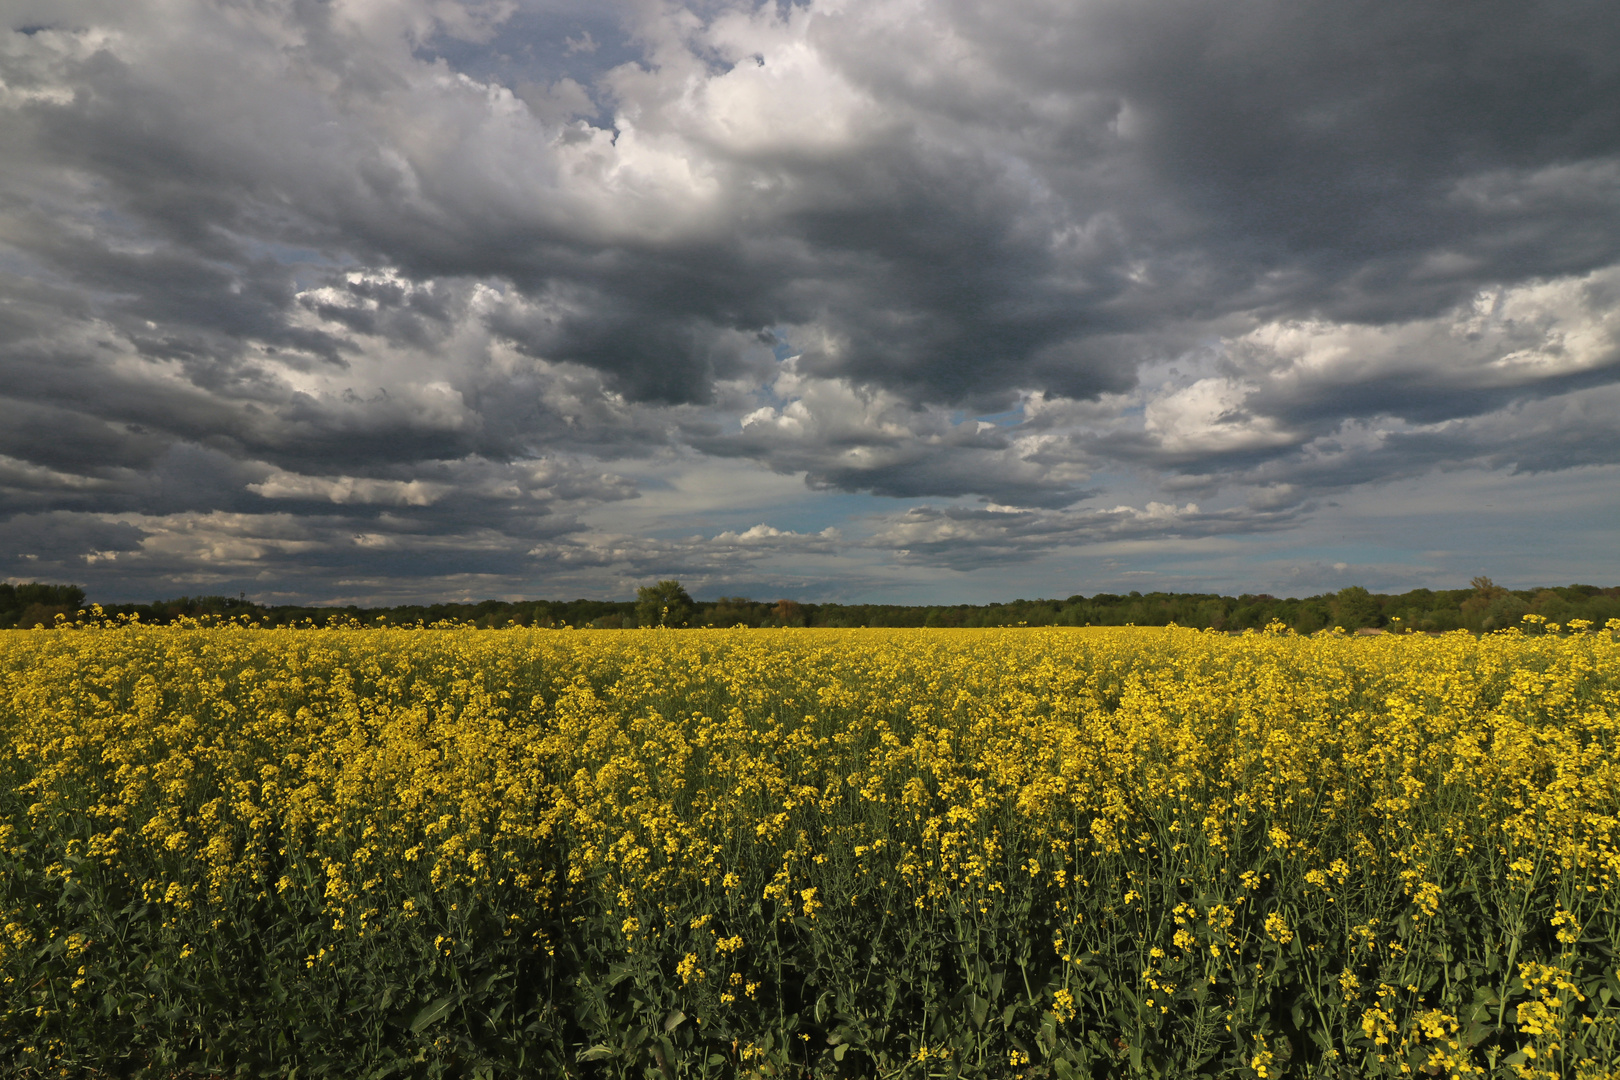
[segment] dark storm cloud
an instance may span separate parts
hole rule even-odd
[[[1025,506],[1064,506],[1085,497],[1085,458],[1069,438],[1032,436],[1024,429],[979,420],[967,421],[937,409],[922,408],[893,393],[800,374],[800,359],[785,363],[769,387],[770,397],[783,403],[779,408],[764,406],[741,417],[739,433],[688,430],[684,436],[692,446],[716,456],[750,458],[786,475],[801,473],[812,488],[868,492],[889,497],[960,496],[994,492],[997,501]]]
[[[76,558],[97,557],[110,515],[125,515],[152,567],[322,565],[335,579],[370,564],[378,581],[464,546],[494,561],[551,544],[580,566],[711,565],[718,542],[587,541],[576,516],[635,490],[596,462],[690,452],[751,460],[819,488],[902,498],[977,498],[1026,516],[946,508],[884,528],[875,542],[945,566],[1117,538],[1276,529],[1312,504],[1305,493],[1461,466],[1546,471],[1611,461],[1602,411],[1568,404],[1620,383],[1620,24],[1608,3],[1440,5],[1139,2],[799,6],[512,3],[147,4],[24,0],[13,5],[0,47],[0,502],[7,535],[50,520]],[[1124,468],[1164,492],[1228,493],[1232,506],[1197,514],[1072,509]]]
[[[46,574],[63,569],[64,563],[60,556],[65,551],[86,555],[127,552],[137,549],[143,534],[138,528],[121,522],[86,520],[67,512],[16,515],[8,518],[5,536],[6,546],[12,550],[0,552],[0,557],[8,567],[15,567],[26,573],[36,568]],[[82,564],[72,569],[82,572]]]
[[[954,401],[1023,387],[1079,397],[1130,386],[1132,353],[1114,335],[1152,335],[1167,324],[1251,311],[1379,322],[1434,313],[1492,282],[1585,271],[1612,260],[1620,240],[1615,190],[1580,178],[1618,152],[1616,31],[1602,4],[1562,5],[1551,19],[1506,5],[1488,14],[1369,5],[1199,5],[1090,5],[1055,23],[1043,9],[941,10],[918,37],[874,15],[819,19],[808,34],[829,77],[861,96],[837,145],[712,144],[658,75],[698,61],[654,52],[661,67],[604,84],[636,130],[700,153],[734,212],[677,235],[660,235],[656,219],[621,230],[573,221],[527,198],[575,199],[495,172],[502,165],[556,166],[540,149],[553,133],[523,117],[473,133],[527,135],[535,152],[509,158],[450,129],[469,102],[448,102],[425,121],[450,146],[411,157],[387,108],[412,105],[399,54],[385,39],[354,55],[351,29],[327,9],[298,9],[275,26],[302,36],[301,65],[263,74],[275,96],[258,106],[241,87],[199,108],[226,73],[196,60],[163,82],[106,49],[61,62],[57,75],[78,91],[74,103],[17,110],[36,124],[29,150],[110,180],[117,210],[182,250],[123,259],[91,246],[52,254],[86,286],[132,296],[147,318],[275,342],[288,334],[285,274],[252,275],[237,237],[248,235],[354,252],[421,276],[502,275],[533,295],[578,289],[587,303],[552,315],[544,355],[609,371],[645,400],[701,400],[723,368],[701,340],[709,330],[815,326],[803,352],[806,370],[886,385],[919,400]],[[971,52],[966,70],[945,64],[934,38],[947,32]],[[208,35],[250,50],[251,30],[203,19]],[[306,332],[297,346],[335,356],[340,344]],[[322,92],[314,76],[336,76],[351,105]],[[250,148],[241,121],[270,126],[266,142]],[[156,336],[150,347],[184,350],[198,345]]]
[[[135,426],[114,424],[100,418],[42,402],[23,402],[0,396],[0,453],[54,471],[94,477],[121,470],[150,469],[166,449],[166,442]]]
[[[971,570],[1030,561],[1055,549],[1118,541],[1182,539],[1276,531],[1296,524],[1303,506],[1247,507],[1205,512],[1192,502],[1182,507],[1152,502],[1145,509],[1121,506],[1112,509],[1053,511],[917,507],[889,519],[870,542],[873,546],[894,550],[904,561],[959,570]]]

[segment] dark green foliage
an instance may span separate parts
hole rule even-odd
[[[0,629],[19,626],[25,628],[37,625],[52,626],[58,613],[71,617],[84,602],[85,596],[83,589],[77,586],[38,583],[14,584],[0,582]]]
[[[787,600],[764,602],[737,596],[694,602],[678,582],[662,582],[637,591],[643,593],[673,585],[670,625],[698,627],[849,627],[1152,626],[1174,625],[1239,632],[1279,621],[1302,634],[1341,625],[1346,631],[1367,628],[1434,633],[1462,629],[1483,633],[1519,624],[1526,613],[1560,623],[1583,618],[1599,626],[1620,615],[1620,588],[1585,585],[1509,590],[1477,577],[1468,589],[1379,594],[1354,586],[1314,597],[1281,599],[1267,594],[1148,593],[1072,595],[1066,599],[1020,600],[988,605],[919,605],[804,603]],[[666,600],[660,592],[654,607],[645,600],[499,601],[382,607],[262,606],[244,598],[219,596],[185,597],[145,604],[104,605],[107,616],[136,616],[147,624],[166,624],[180,617],[247,617],[268,627],[355,621],[370,625],[457,622],[492,628],[512,626],[618,629],[660,624]],[[86,598],[77,586],[0,584],[0,627],[50,625],[59,610],[70,618]]]
[[[1185,901],[1206,912],[1236,890],[1178,884],[1172,864],[1104,872],[1085,888],[1031,887],[984,915],[959,907],[830,903],[812,922],[789,905],[739,896],[720,914],[721,932],[748,936],[760,988],[733,1008],[715,1009],[716,987],[682,980],[676,968],[686,948],[704,950],[707,934],[689,933],[679,919],[648,928],[648,949],[626,962],[616,945],[620,918],[582,893],[553,916],[524,915],[524,906],[419,888],[419,917],[388,922],[371,938],[324,949],[319,902],[230,897],[231,919],[210,929],[164,922],[158,905],[109,893],[87,861],[83,880],[50,883],[25,861],[4,867],[8,905],[27,900],[64,934],[7,970],[16,981],[0,1023],[0,1075],[35,1076],[47,1060],[91,1076],[194,1078],[225,1076],[336,1078],[564,1076],[613,1080],[764,1075],[804,1078],[886,1077],[1255,1078],[1257,1036],[1275,1057],[1270,1076],[1349,1077],[1398,1074],[1398,1061],[1374,1068],[1377,1048],[1343,1006],[1342,975],[1396,988],[1404,1008],[1436,1008],[1460,1019],[1478,1060],[1497,1059],[1505,1078],[1522,1039],[1515,1029],[1516,1008],[1535,996],[1516,976],[1516,962],[1560,955],[1549,929],[1554,890],[1533,890],[1528,906],[1501,907],[1506,890],[1464,878],[1445,891],[1438,920],[1422,921],[1396,881],[1354,875],[1330,905],[1296,883],[1250,893],[1228,935],[1239,951],[1208,964],[1195,949],[1169,958],[1148,953]],[[1578,945],[1576,1015],[1603,1016],[1620,993],[1609,948],[1616,928],[1593,919]],[[100,1009],[67,1018],[47,1006],[83,965],[99,991]],[[1084,957],[1077,979],[1053,946],[1058,904],[1088,904],[1085,929],[1062,947]],[[1386,927],[1381,955],[1347,947],[1351,913]],[[1102,910],[1089,901],[1144,881],[1152,879],[1138,904]],[[1264,933],[1265,913],[1287,912],[1294,937],[1284,946]],[[1251,835],[1236,853],[1269,870],[1263,837]],[[1176,989],[1155,999],[1140,990],[1144,967]],[[94,941],[87,953],[70,957],[62,941],[73,930]],[[702,910],[713,898],[668,896],[673,911]],[[1360,1058],[1324,1066],[1322,1049],[1350,1046]],[[1068,989],[1077,1012],[1058,1022],[1059,992]],[[1188,920],[1203,950],[1212,939],[1205,919]],[[29,1001],[47,1005],[46,1020],[32,1021]],[[1572,1059],[1602,1051],[1577,1043]],[[918,1061],[924,1047],[944,1060]],[[536,930],[554,949],[536,947]]]
[[[692,615],[694,606],[691,598],[677,580],[664,580],[638,589],[636,615],[641,625],[672,628],[686,626]]]

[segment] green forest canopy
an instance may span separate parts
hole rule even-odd
[[[1357,586],[1306,598],[1162,592],[1082,595],[981,605],[821,604],[728,597],[694,602],[677,612],[685,626],[953,627],[1126,625],[1159,626],[1167,624],[1232,631],[1261,628],[1275,619],[1303,634],[1339,626],[1347,630],[1370,628],[1439,632],[1463,628],[1478,633],[1517,625],[1526,613],[1560,623],[1586,618],[1598,626],[1620,615],[1620,588],[1583,585],[1510,590],[1481,577],[1462,590],[1417,589],[1398,594],[1377,594]],[[107,616],[137,616],[145,623],[167,623],[181,617],[247,617],[268,627],[352,619],[367,624],[407,624],[455,621],[486,627],[519,626],[595,628],[629,628],[657,622],[646,600],[638,600],[500,601],[399,605],[389,607],[260,605],[243,597],[184,596],[145,604],[104,604]],[[51,625],[58,613],[73,620],[86,601],[84,590],[74,585],[0,584],[0,628]]]

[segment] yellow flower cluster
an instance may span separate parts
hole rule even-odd
[[[1019,993],[1043,998],[1028,1039],[989,1045],[1001,1008],[966,1012],[964,1041],[939,1042],[931,1013],[891,1021],[916,1028],[903,1060],[1062,1061],[1073,1016],[1111,1017],[1121,1060],[1172,1029],[1186,1046],[1232,1045],[1233,1061],[1267,1077],[1314,1050],[1398,1073],[1407,1057],[1458,1078],[1513,1051],[1526,1071],[1568,1052],[1581,935],[1613,933],[1612,893],[1620,865],[1620,652],[1609,633],[1365,638],[1272,631],[1235,637],[1172,628],[1087,630],[588,632],[443,628],[263,630],[240,626],[76,629],[0,633],[0,857],[62,888],[79,879],[151,906],[193,963],[209,930],[244,909],[318,912],[288,980],[323,978],[330,954],[420,925],[436,957],[471,950],[474,912],[493,912],[503,936],[550,957],[587,914],[609,961],[657,967],[696,1024],[781,1002],[783,934],[833,937],[851,926],[949,926],[987,954],[1023,947]],[[0,966],[54,939],[88,973],[37,1008],[72,1015],[114,943],[15,890],[2,896]],[[1282,979],[1322,989],[1289,1042],[1266,1027],[1266,996]],[[1504,929],[1497,961],[1453,953],[1457,922],[1487,910]],[[941,961],[967,994],[1011,994],[1013,983],[971,958]],[[1495,985],[1481,1005],[1441,1001],[1449,984]],[[1105,967],[1130,1008],[1087,998]],[[1054,941],[1050,957],[1030,959],[1027,940]],[[1516,993],[1522,1048],[1504,1016]],[[1043,991],[1028,973],[1050,964]]]

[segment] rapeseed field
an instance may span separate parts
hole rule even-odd
[[[28,1076],[1173,1077],[1601,1077],[1620,1066],[1620,921],[1613,902],[1620,861],[1620,627],[1538,625],[1485,636],[1219,635],[1182,629],[582,631],[107,625],[91,617],[53,630],[0,631],[0,1073]]]

